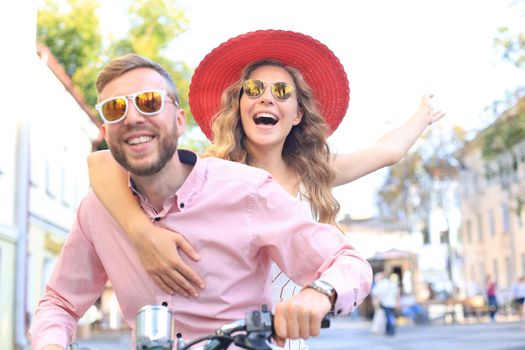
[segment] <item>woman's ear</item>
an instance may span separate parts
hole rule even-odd
[[[293,124],[294,126],[299,124],[302,120],[303,115],[303,111],[302,109],[298,109],[297,113],[294,119]]]

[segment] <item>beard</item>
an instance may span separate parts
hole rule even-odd
[[[113,156],[120,165],[132,174],[138,176],[150,176],[155,174],[162,170],[166,163],[171,160],[178,146],[176,131],[177,131],[176,124],[174,123],[172,130],[165,134],[161,134],[155,133],[159,143],[158,155],[154,160],[149,162],[139,161],[134,161],[128,157],[122,146],[118,143],[113,143],[108,140],[108,145]],[[131,127],[124,131],[124,134],[128,132],[139,130],[143,128]]]

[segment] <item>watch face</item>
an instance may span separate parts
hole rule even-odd
[[[327,295],[330,299],[333,299],[335,295],[335,291],[333,287],[329,284],[325,282],[320,280],[315,280],[311,285],[311,287],[322,293]]]
[[[318,288],[322,289],[326,292],[328,293],[332,293],[334,292],[334,288],[329,284],[321,280],[317,280],[312,284],[314,285]]]

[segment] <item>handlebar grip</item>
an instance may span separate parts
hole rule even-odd
[[[321,322],[321,328],[329,328],[331,325],[331,321],[328,315],[324,317]]]

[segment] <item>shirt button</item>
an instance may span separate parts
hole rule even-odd
[[[159,221],[162,219],[159,217],[155,217],[154,220],[158,222]]]
[[[185,206],[185,204],[184,203],[180,203],[180,207],[182,210]]]

